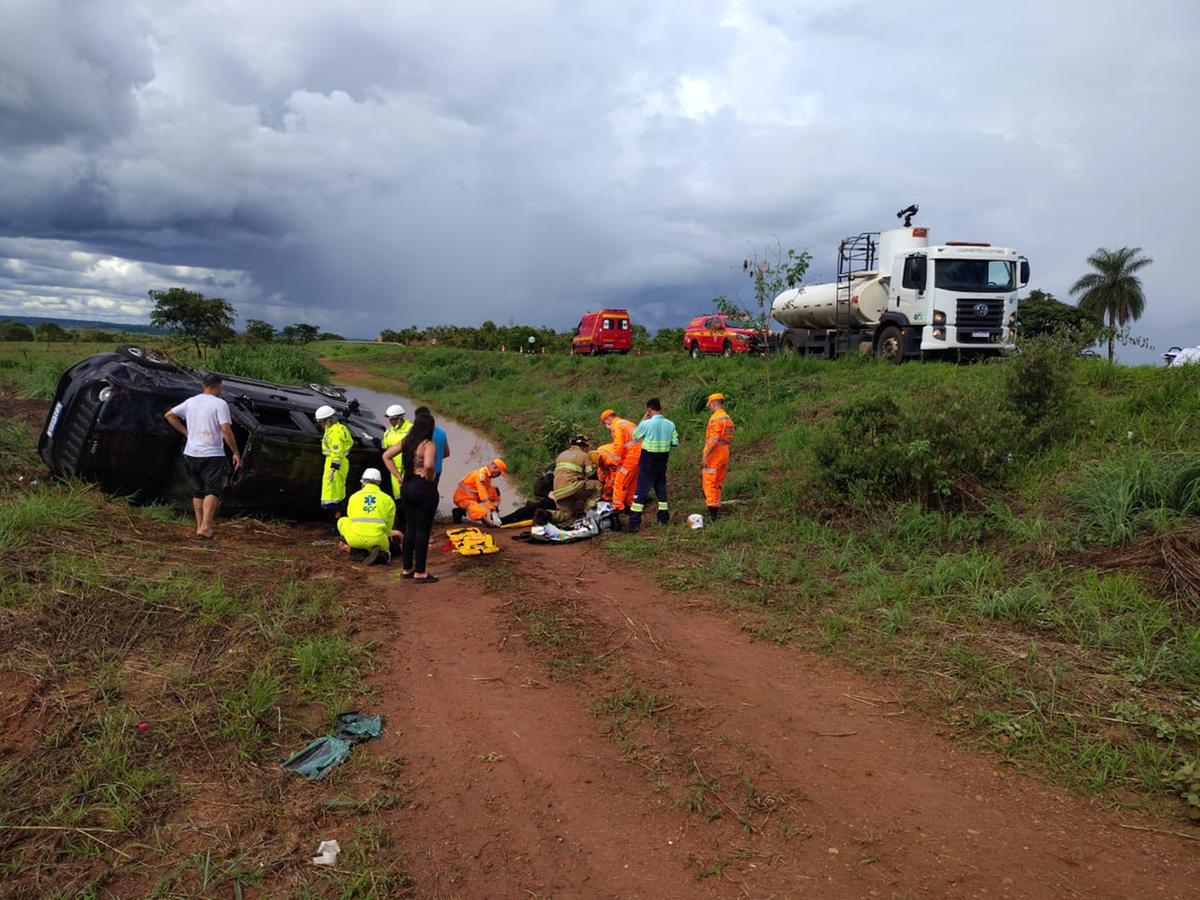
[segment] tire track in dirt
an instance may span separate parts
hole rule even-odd
[[[442,583],[423,588],[403,583],[391,593],[397,637],[382,653],[389,670],[377,680],[390,726],[379,750],[406,756],[412,807],[395,814],[401,846],[408,848],[418,895],[436,897],[555,896],[620,897],[767,896],[878,897],[1191,897],[1200,874],[1200,854],[1184,840],[1120,829],[1117,816],[1063,790],[1020,776],[939,736],[936,723],[902,709],[889,689],[816,655],[751,640],[720,614],[618,569],[587,544],[564,547],[523,546],[502,539],[505,561],[525,578],[513,591],[541,603],[575,603],[589,620],[607,671],[587,671],[576,685],[556,683],[499,610],[505,599],[484,594],[464,568],[493,562],[463,559]],[[672,696],[663,722],[637,730],[643,757],[605,736],[606,724],[588,710],[598,697],[623,682],[649,685]],[[690,778],[708,786],[691,812],[680,806],[680,788]]]
[[[603,734],[572,686],[552,681],[518,638],[507,639],[496,609],[502,601],[482,593],[470,579],[452,573],[437,585],[416,588],[406,583],[392,593],[396,639],[383,653],[389,670],[376,680],[388,726],[376,752],[401,754],[406,760],[406,793],[413,805],[396,813],[395,823],[419,897],[563,896],[657,898],[711,895],[712,890],[694,885],[684,866],[689,844],[686,826],[667,797],[650,797],[639,771],[621,762],[619,751]]]

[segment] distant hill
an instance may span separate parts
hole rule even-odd
[[[155,334],[164,334],[163,330],[145,324],[125,323],[90,320],[10,315],[0,313],[0,321],[5,320],[27,324],[31,327],[43,322],[53,322],[65,328],[80,329],[97,329],[109,331]]]

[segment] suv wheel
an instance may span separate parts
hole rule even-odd
[[[729,341],[725,341],[722,351],[722,355],[726,358],[732,357],[733,353],[732,347]]]
[[[327,385],[323,385],[315,383],[306,383],[305,387],[322,396],[327,398],[341,401],[345,401],[346,397],[346,393],[343,388]]]
[[[692,359],[698,359],[700,355],[700,351],[699,346],[697,342],[693,342],[690,349],[690,354]]]
[[[147,368],[166,371],[182,370],[181,366],[159,351],[152,349],[126,345],[118,347],[117,352]]]

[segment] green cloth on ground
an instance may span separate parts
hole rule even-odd
[[[284,769],[314,780],[320,780],[337,765],[348,758],[352,745],[380,736],[382,729],[382,715],[367,716],[357,712],[346,712],[338,715],[335,719],[336,733],[318,738],[281,763]]]

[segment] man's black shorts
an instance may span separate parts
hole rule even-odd
[[[185,468],[192,488],[194,498],[201,498],[211,495],[221,497],[228,483],[229,468],[225,457],[193,457],[184,455]]]

